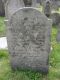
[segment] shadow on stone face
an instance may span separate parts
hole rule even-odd
[[[50,17],[51,13],[51,4],[50,0],[46,0],[45,2],[44,0],[44,6],[43,4],[44,9],[45,10],[43,10],[45,15],[48,17]]]
[[[5,16],[4,4],[2,1],[3,0],[0,0],[0,16]]]
[[[26,7],[27,6],[31,6],[32,4],[32,0],[23,0]]]

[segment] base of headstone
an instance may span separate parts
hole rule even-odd
[[[26,69],[24,64],[23,66],[25,67],[18,67],[21,65],[14,65],[17,64],[13,62],[12,64],[11,62],[11,69],[14,71],[18,70],[17,71],[23,70],[21,71],[30,71],[30,70],[34,72],[38,72],[44,74],[48,74],[49,70],[49,66],[47,65],[46,67],[45,65],[40,67],[40,65],[38,68],[38,64],[36,68],[33,68],[26,66]],[[49,62],[48,59],[47,62]]]

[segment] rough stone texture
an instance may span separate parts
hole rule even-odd
[[[58,9],[60,6],[60,0],[51,0],[53,10],[54,9]]]
[[[44,6],[46,1],[50,1],[51,3],[51,10],[57,10],[60,6],[60,0],[41,0],[41,5]]]
[[[53,13],[51,14],[51,18],[54,26],[55,24],[58,28],[59,27],[60,19],[60,14],[58,13]]]
[[[51,1],[49,0],[45,0],[44,3],[43,8],[44,14],[48,17],[50,17],[51,13]]]
[[[0,16],[5,16],[4,4],[3,4],[2,0],[0,0]]]
[[[11,17],[9,21],[7,29],[8,29],[7,32],[7,36],[8,46],[10,54],[12,68],[15,69],[19,68],[20,69],[31,69],[37,71],[41,71],[47,73],[48,71],[48,65],[49,59],[48,61],[49,56],[48,58],[50,51],[50,41],[51,25],[51,21],[47,19],[47,17],[43,14],[37,10],[33,8],[23,8],[18,10],[11,16]]]
[[[32,0],[23,0],[25,7],[27,6],[28,7],[32,5]]]
[[[5,4],[5,15],[6,15],[6,18],[10,18],[12,14],[15,13],[16,10],[18,10],[19,8],[25,7],[27,5],[27,3],[24,4],[24,2],[25,0],[3,0],[4,4]],[[32,0],[32,5],[30,7],[36,7],[36,0]],[[27,0],[26,0],[27,1]],[[26,5],[25,4],[26,4]]]

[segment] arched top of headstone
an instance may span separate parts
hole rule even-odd
[[[14,12],[20,8],[27,7],[36,7],[36,0],[6,0],[5,3],[5,13],[7,18],[9,18]],[[27,2],[26,3],[26,1],[27,1]]]
[[[28,17],[30,14],[28,14],[28,12],[32,12],[35,15],[35,12],[36,12],[36,14],[39,14],[41,16],[41,18],[44,18],[46,22],[49,22],[48,18],[44,15],[44,13],[40,12],[37,8],[33,8],[33,7],[23,7],[18,9],[18,10],[15,11],[15,13],[11,16],[11,19],[14,16],[18,14],[21,14],[22,17],[23,17],[22,15],[27,16],[27,15],[25,15],[25,14],[28,14]],[[26,13],[24,14],[24,13]],[[26,12],[27,11],[27,12]]]
[[[24,21],[27,21],[27,23],[25,23],[29,25],[28,23],[30,23],[30,26],[33,23],[34,26],[36,24],[36,25],[41,25],[40,27],[43,28],[43,27],[45,28],[46,27],[47,29],[50,28],[50,26],[51,26],[52,22],[50,20],[48,20],[48,18],[45,16],[44,13],[42,13],[35,8],[27,7],[26,8],[22,8],[16,11],[15,11],[15,13],[11,16],[11,18],[9,19],[9,21],[13,21],[13,22],[9,22],[12,23],[10,25],[12,25],[12,24],[15,25],[15,22],[17,24],[17,28],[19,24],[17,24],[19,22],[19,23],[21,23],[21,25],[25,25],[21,23],[22,20],[24,22]],[[32,22],[30,23],[30,21]],[[10,26],[13,27],[13,26]],[[49,34],[49,31],[48,34]],[[34,20],[34,19],[36,19]],[[33,22],[33,21],[35,21]],[[18,22],[17,21],[18,21]],[[28,22],[29,21],[29,22]],[[38,22],[37,22],[38,21]],[[48,26],[49,26],[49,27]]]

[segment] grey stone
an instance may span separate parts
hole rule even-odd
[[[5,6],[5,14],[6,18],[8,18],[9,19],[14,12],[18,9],[22,7],[24,7],[24,5],[23,0],[7,0],[4,2]]]
[[[52,6],[52,8],[57,10],[60,6],[60,0],[51,0]]]
[[[48,72],[49,64],[48,65],[49,61],[48,58],[50,51],[50,41],[51,25],[51,21],[47,19],[47,17],[42,13],[36,9],[35,8],[25,7],[27,8],[22,8],[16,11],[11,17],[8,22],[7,31],[7,37],[8,47],[10,54],[11,65],[13,69],[18,69],[16,68],[23,69],[31,69],[37,71],[41,71],[46,73]]]
[[[27,5],[28,7],[32,5],[32,0],[23,0],[23,1],[26,7]]]
[[[59,27],[60,19],[60,14],[58,13],[53,13],[51,14],[51,18],[54,26],[55,24],[58,28]]]
[[[2,0],[0,0],[0,16],[5,16],[5,14],[4,3],[3,4]]]
[[[43,9],[44,13],[47,17],[50,17],[51,13],[51,4],[50,0],[45,0],[43,5]]]
[[[40,3],[40,6],[42,4],[42,0],[37,0],[37,3]]]
[[[46,1],[50,1],[51,5],[51,10],[57,10],[60,6],[60,0],[41,0],[41,5],[44,6]]]
[[[14,12],[20,8],[24,7],[29,6],[29,3],[26,3],[24,2],[29,0],[3,0],[5,7],[5,14],[6,18],[10,18],[13,13],[16,13]],[[36,7],[36,0],[32,0],[32,5],[29,7]]]

